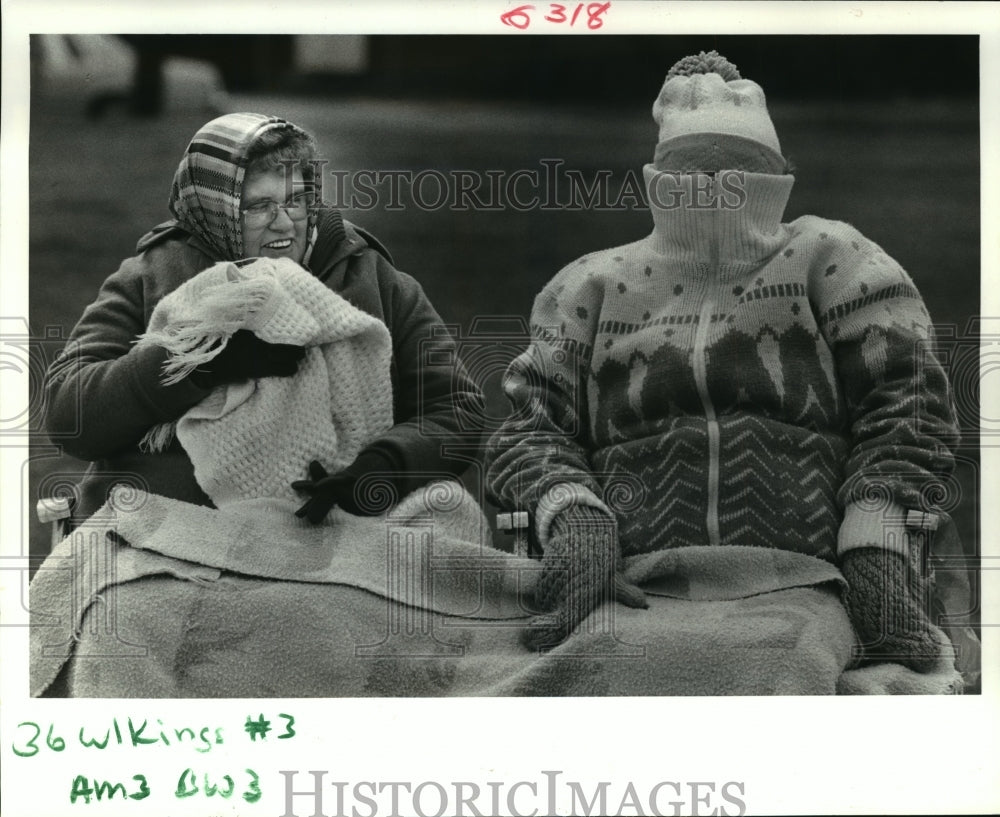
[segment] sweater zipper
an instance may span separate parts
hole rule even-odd
[[[714,291],[719,272],[718,225],[717,218],[718,210],[714,208],[711,212],[712,226],[712,239],[710,243],[709,270],[706,296],[701,307],[695,339],[694,354],[694,372],[696,384],[705,414],[709,449],[706,524],[710,546],[719,546],[721,542],[718,512],[719,489],[720,432],[717,416],[708,390],[707,369],[707,346],[712,314],[715,308]],[[713,177],[711,190],[715,194],[715,178]]]

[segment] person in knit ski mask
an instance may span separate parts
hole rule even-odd
[[[295,374],[306,352],[293,344],[265,343],[245,328],[234,333],[211,362],[173,382],[162,377],[169,352],[161,345],[135,342],[148,329],[153,310],[164,297],[217,262],[259,257],[292,260],[354,306],[385,324],[392,339],[391,379],[393,406],[393,426],[363,449],[352,464],[331,475],[320,462],[302,462],[301,514],[318,523],[335,504],[352,513],[367,514],[385,510],[359,501],[354,490],[361,477],[378,471],[401,497],[431,477],[465,470],[440,454],[449,439],[476,442],[481,420],[482,395],[462,367],[432,362],[455,357],[447,332],[437,331],[442,321],[415,279],[394,268],[383,246],[369,234],[345,221],[339,211],[310,206],[316,148],[313,137],[289,121],[254,112],[221,115],[203,126],[192,139],[175,173],[168,202],[172,218],[140,238],[136,253],[109,276],[72,331],[65,349],[45,373],[46,428],[70,455],[92,462],[79,487],[73,522],[85,519],[103,505],[113,484],[123,481],[160,495],[202,505],[213,504],[197,483],[189,456],[176,440],[154,456],[139,446],[151,429],[172,424],[221,385]],[[433,334],[444,354],[436,357],[420,345]]]
[[[653,163],[644,168],[654,228],[650,236],[630,244],[586,255],[561,270],[537,296],[530,321],[534,340],[508,370],[504,386],[515,411],[487,445],[487,493],[500,507],[533,511],[535,534],[544,551],[537,601],[545,611],[526,632],[529,646],[555,646],[598,605],[609,598],[639,609],[645,605],[642,591],[622,578],[620,566],[631,557],[665,549],[737,546],[776,548],[836,562],[849,586],[843,600],[855,633],[870,655],[928,672],[942,649],[928,634],[925,592],[902,531],[925,520],[927,489],[951,468],[957,428],[948,379],[927,348],[930,317],[911,279],[884,251],[847,224],[807,215],[785,225],[781,219],[793,182],[759,85],[742,78],[735,66],[714,52],[685,58],[672,67],[652,108],[659,132]],[[629,490],[625,508],[612,501],[624,485]]]

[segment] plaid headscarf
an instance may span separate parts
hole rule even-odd
[[[286,128],[301,131],[297,126],[280,118],[254,113],[234,113],[219,117],[204,125],[193,137],[175,173],[168,206],[177,223],[213,249],[220,260],[234,261],[243,258],[242,225],[240,210],[242,187],[247,164],[247,152],[252,143],[268,130]],[[307,234],[311,240],[315,219],[311,214]]]

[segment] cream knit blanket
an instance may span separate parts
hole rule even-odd
[[[163,299],[156,307],[140,344],[158,344],[171,352],[164,373],[166,382],[176,381],[219,354],[233,333],[245,328],[267,342],[306,346],[306,354],[295,376],[261,378],[218,388],[176,422],[176,435],[193,462],[197,482],[219,508],[238,501],[267,498],[301,504],[305,499],[290,487],[291,481],[308,478],[307,463],[317,458],[332,474],[351,463],[364,446],[392,425],[391,339],[384,323],[358,309],[292,261],[261,258],[243,265],[225,261],[205,270]],[[172,428],[162,426],[152,430],[144,442],[146,449],[157,450],[170,440]]]

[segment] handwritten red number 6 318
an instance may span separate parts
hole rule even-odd
[[[611,2],[593,2],[588,4],[578,3],[569,19],[569,25],[573,27],[582,10],[586,7],[587,15],[587,27],[592,30],[600,29],[603,25],[602,15],[609,10]],[[503,14],[500,18],[502,23],[523,30],[530,25],[531,19],[528,12],[536,9],[534,5],[521,5]],[[548,22],[559,24],[567,22],[567,6],[560,3],[550,3],[549,8],[549,13],[542,18]]]

